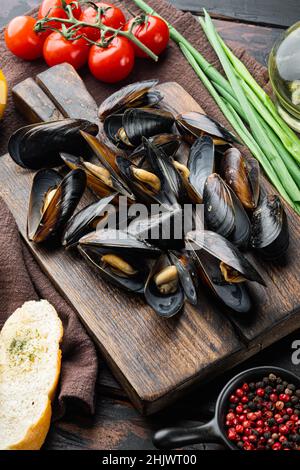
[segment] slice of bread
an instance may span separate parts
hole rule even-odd
[[[45,300],[27,302],[13,313],[6,322],[0,333],[0,450],[38,450],[42,445],[49,429],[51,417],[51,401],[54,397],[59,377],[61,365],[61,351],[59,345],[62,339],[63,333],[62,324],[53,306]]]

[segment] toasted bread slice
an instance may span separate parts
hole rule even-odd
[[[62,324],[54,308],[45,300],[27,302],[13,313],[6,322],[0,334],[0,449],[38,450],[42,445],[49,429],[51,417],[51,401],[54,397],[59,377],[61,365],[61,351],[59,345],[62,339],[63,333]]]

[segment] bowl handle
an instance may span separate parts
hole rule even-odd
[[[153,438],[153,443],[156,447],[161,449],[166,448],[178,448],[178,447],[190,445],[198,443],[211,443],[220,442],[220,435],[218,431],[218,427],[215,418],[207,423],[201,426],[187,427],[179,427],[167,428],[160,430],[156,432]]]

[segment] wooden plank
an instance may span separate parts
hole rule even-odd
[[[202,8],[206,8],[208,12],[212,13],[215,18],[226,17],[229,19],[252,23],[286,28],[287,27],[298,21],[300,16],[300,4],[298,0],[287,0],[283,2],[280,0],[202,0],[201,2],[198,0],[170,0],[171,3],[179,9],[186,11],[190,11],[196,14],[202,13]]]

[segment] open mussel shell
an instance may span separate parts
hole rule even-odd
[[[203,194],[205,183],[207,179],[210,175],[214,173],[215,169],[215,150],[212,138],[209,136],[198,137],[191,148],[190,151],[187,165],[190,173],[189,176],[189,181],[197,193],[203,198]]]
[[[122,230],[112,229],[101,229],[82,237],[79,241],[80,246],[90,246],[107,248],[122,255],[129,253],[132,255],[141,256],[145,258],[154,258],[160,255],[160,250],[143,240],[138,239],[132,234]]]
[[[175,119],[170,112],[159,109],[137,108],[132,108],[126,110],[123,116],[119,115],[112,115],[107,118],[104,123],[104,130],[108,138],[117,146],[121,147],[134,148],[140,145],[143,137],[150,137],[164,133],[171,133]]]
[[[72,155],[64,153],[61,153],[61,158],[69,168],[74,169],[79,168],[85,171],[87,178],[87,185],[95,194],[101,198],[113,194],[118,193],[128,197],[128,192],[121,183],[119,177],[116,178],[115,174],[112,175],[104,166],[100,165],[100,166]]]
[[[239,249],[228,240],[214,232],[207,230],[198,230],[190,232],[186,235],[186,241],[188,244],[188,249],[196,252],[199,250],[203,250],[211,255],[219,261],[219,265],[222,262],[242,275],[242,277],[250,281],[257,282],[265,286],[265,283],[261,276],[256,269],[239,250]]]
[[[235,227],[235,214],[231,194],[229,189],[219,175],[213,172],[207,179],[204,186],[203,195],[204,212],[205,222],[208,228],[213,231],[226,238],[231,235]]]
[[[39,243],[49,239],[59,238],[63,229],[77,206],[86,186],[86,174],[80,169],[71,171],[63,179],[55,170],[45,169],[38,172],[34,178],[30,198],[27,225],[27,231],[29,240]]]
[[[247,288],[244,283],[230,283],[225,281],[220,270],[219,261],[211,255],[203,250],[193,252],[193,258],[197,267],[197,271],[204,284],[208,286],[217,299],[224,303],[227,307],[236,312],[241,313],[247,313],[252,308],[251,300]]]
[[[102,121],[109,115],[121,112],[128,107],[135,107],[153,105],[157,104],[162,98],[161,94],[159,92],[152,90],[158,83],[158,80],[148,80],[130,84],[122,88],[111,95],[107,99],[103,101],[99,108],[99,116]]]
[[[180,136],[175,134],[159,134],[149,138],[149,142],[155,146],[163,150],[163,151],[167,156],[172,157],[175,155],[179,148],[182,140]],[[145,158],[147,151],[145,147],[144,143],[143,143],[135,149],[128,157],[135,162],[139,161],[144,158]]]
[[[92,152],[97,158],[103,166],[108,172],[110,176],[111,182],[113,189],[117,191],[130,199],[134,200],[134,196],[132,192],[128,186],[122,178],[117,163],[117,155],[102,142],[101,142],[96,138],[88,133],[82,132],[82,135],[86,141],[90,148]]]
[[[214,119],[204,114],[197,112],[189,112],[177,116],[176,120],[176,124],[180,133],[189,140],[195,140],[195,138],[200,137],[206,134],[210,135],[214,140],[215,145],[223,145],[229,143],[238,142],[237,138],[228,130]]]
[[[98,228],[100,223],[106,221],[110,207],[113,202],[116,195],[113,194],[91,204],[87,206],[73,216],[68,222],[66,226],[63,234],[62,243],[66,248],[76,245],[81,238],[85,235]]]
[[[152,245],[164,250],[181,250],[184,246],[184,233],[183,214],[182,209],[178,208],[173,210],[163,210],[148,217],[142,218],[138,217],[131,221],[128,227],[128,230],[132,235],[141,240],[145,240]]]
[[[245,160],[238,149],[234,148],[229,148],[224,154],[221,160],[221,174],[226,182],[233,190],[243,205],[247,210],[254,210],[257,206],[259,194],[259,187],[260,181],[258,164],[253,162],[253,166],[249,168]]]
[[[277,195],[266,195],[262,200],[257,208],[254,212],[252,218],[252,223],[251,246],[261,254],[261,256],[268,260],[275,261],[285,255],[289,245],[289,234],[287,217],[281,202]]]
[[[122,257],[118,255],[111,249],[94,246],[82,245],[78,245],[78,251],[88,263],[92,267],[106,280],[116,286],[124,289],[127,291],[142,294],[143,292],[147,277],[149,271],[145,263],[141,263],[135,256],[131,256],[123,253]]]
[[[165,318],[169,318],[177,314],[182,308],[184,304],[184,292],[181,285],[178,271],[175,265],[171,263],[167,255],[163,254],[152,267],[145,286],[144,295],[147,302],[155,311],[158,315]]]
[[[179,278],[186,297],[187,301],[193,305],[197,304],[196,278],[196,274],[194,265],[191,260],[186,254],[175,252],[170,251],[169,256],[172,263],[177,269]]]
[[[68,152],[76,155],[88,153],[89,149],[81,135],[80,131],[82,130],[95,135],[98,133],[98,126],[86,120],[82,120],[64,119],[66,120],[55,121],[30,125],[22,128],[13,133],[9,141],[8,148],[9,153],[13,160],[19,165],[25,168],[32,169],[38,169],[54,167],[62,164],[59,152]]]

